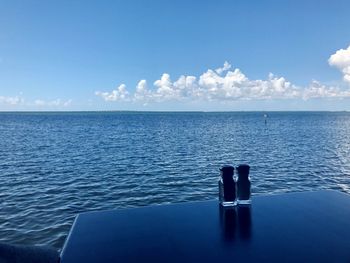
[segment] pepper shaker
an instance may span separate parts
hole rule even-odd
[[[229,165],[224,165],[220,170],[220,175],[218,183],[219,189],[219,201],[222,206],[227,207],[236,206],[237,202],[236,201],[236,189],[234,175],[234,167]]]

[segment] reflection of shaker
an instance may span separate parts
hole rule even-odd
[[[224,165],[220,170],[220,176],[218,184],[219,186],[219,200],[221,205],[227,207],[236,205],[236,190],[234,176],[234,167],[229,165]]]
[[[237,207],[238,223],[239,235],[242,240],[248,240],[251,238],[252,234],[252,215],[251,206],[239,206]]]
[[[223,237],[224,241],[226,242],[230,242],[234,241],[235,237],[236,229],[236,210],[234,209],[227,209],[220,205],[219,207],[220,221]]]
[[[249,169],[250,169],[249,165],[243,164],[241,164],[236,168],[238,177],[236,185],[237,187],[237,203],[240,205],[246,205],[251,204],[251,184],[249,176]]]

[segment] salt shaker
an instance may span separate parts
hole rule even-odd
[[[222,206],[227,207],[236,206],[237,202],[236,201],[236,191],[234,175],[234,167],[229,165],[224,165],[220,170],[220,175],[218,183],[219,187],[219,201]]]
[[[237,167],[236,166],[237,176],[236,188],[237,192],[237,203],[240,205],[247,205],[251,204],[251,184],[250,180],[249,175],[250,166],[246,164],[242,164]]]

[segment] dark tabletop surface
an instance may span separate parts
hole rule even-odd
[[[319,191],[254,197],[251,207],[238,207],[234,209],[221,209],[217,201],[209,201],[108,211],[83,213],[77,216],[68,238],[62,251],[61,258],[61,263],[92,262],[163,262],[323,262],[350,262],[350,195],[334,191]]]

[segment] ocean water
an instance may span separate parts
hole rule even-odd
[[[76,214],[85,211],[132,207],[211,199],[217,198],[217,181],[220,167],[224,164],[248,163],[251,167],[252,190],[254,195],[323,189],[333,189],[350,193],[350,112],[269,112],[266,125],[263,112],[188,113],[77,112],[72,113],[0,113],[0,242],[23,244],[50,245],[60,250]]]

